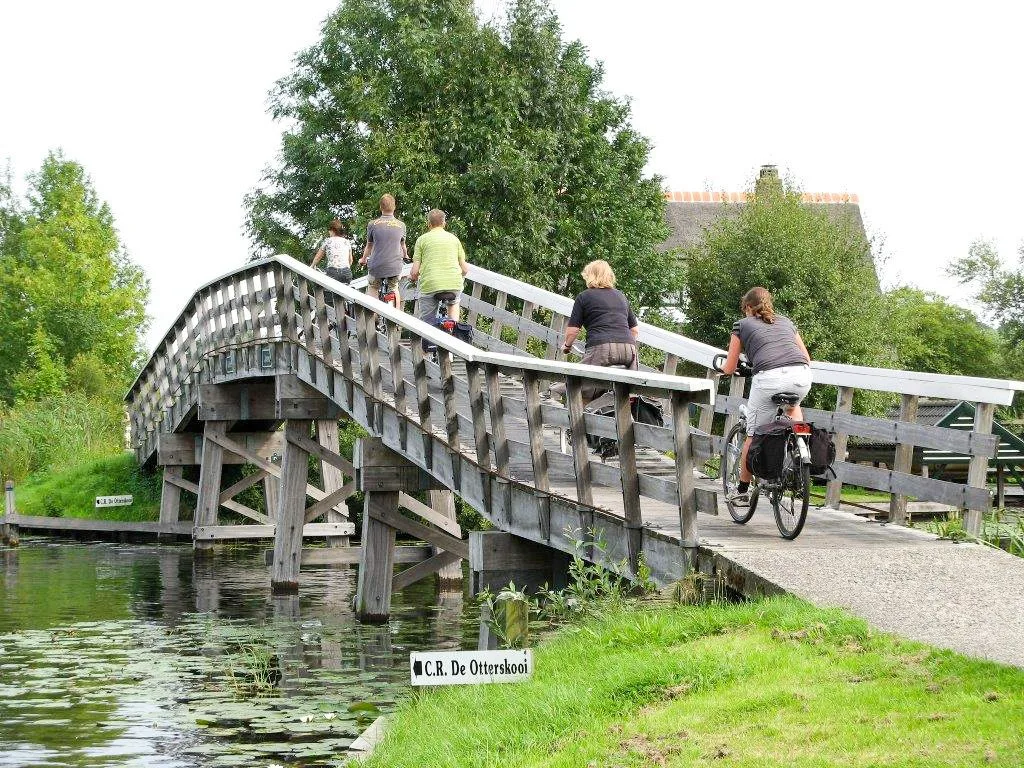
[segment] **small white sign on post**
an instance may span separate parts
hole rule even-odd
[[[127,506],[133,503],[133,495],[116,495],[114,496],[97,496],[95,499],[95,508],[121,506]]]
[[[410,654],[411,685],[416,686],[426,686],[515,682],[529,679],[533,672],[532,650],[517,650],[465,651],[441,652],[414,652]]]

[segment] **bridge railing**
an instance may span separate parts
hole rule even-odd
[[[975,529],[992,502],[986,483],[987,460],[995,454],[998,439],[990,432],[994,405],[1009,403],[1024,382],[941,375],[814,362],[812,372],[814,382],[837,387],[837,407],[831,411],[807,411],[808,418],[835,431],[839,457],[843,458],[850,435],[897,443],[892,467],[874,468],[839,460],[835,466],[837,477],[828,483],[827,504],[836,506],[843,482],[890,493],[890,519],[904,522],[907,496],[967,508],[969,528]],[[129,393],[133,439],[143,457],[151,453],[151,435],[159,428],[170,430],[195,404],[195,386],[203,375],[229,376],[228,368],[251,375],[253,367],[287,354],[282,344],[302,339],[323,349],[331,336],[327,296],[336,296],[374,314],[389,311],[357,290],[335,283],[286,256],[249,265],[202,287],[166,335]],[[440,339],[440,347],[468,362],[485,352],[500,354],[490,364],[519,376],[528,368],[537,383],[590,376],[610,384],[621,374],[627,387],[643,388],[637,374],[604,370],[581,373],[581,366],[558,369],[561,340],[572,303],[570,298],[473,266],[463,305],[476,331],[474,345],[483,349],[449,347],[450,337]],[[674,374],[682,363],[706,367],[707,379],[716,378],[708,365],[721,350],[641,322],[640,343],[665,355],[664,372]],[[715,413],[725,414],[725,431],[733,424],[744,395],[744,380],[731,378],[726,395],[700,408],[690,444],[697,459],[713,456],[721,447],[721,434],[713,434]],[[975,424],[970,432],[915,423],[918,399],[924,396],[963,399],[975,404]],[[971,457],[967,483],[954,483],[911,474],[914,446],[954,451]],[[858,388],[901,395],[900,418],[891,421],[852,413],[853,395]],[[546,465],[567,467],[570,455],[576,475],[611,482],[615,467],[589,462],[584,469],[575,446],[569,455],[544,450]],[[633,424],[633,433],[644,436],[640,444],[672,451],[675,420],[672,429]],[[651,474],[638,478],[642,494],[665,500],[678,495],[677,484]],[[575,423],[571,409],[540,403],[540,423],[564,427]],[[538,421],[530,385],[523,388],[521,398],[504,397],[510,412]],[[436,331],[405,315],[390,320],[417,338],[430,338]],[[616,420],[584,415],[589,433],[617,436]],[[346,353],[347,345],[337,343],[341,366],[362,365],[362,352]],[[511,457],[533,457],[528,441],[517,445],[510,441]],[[278,296],[291,294],[295,309],[279,313]],[[353,369],[343,371],[346,392],[357,384]],[[671,401],[670,388],[652,380],[665,402]],[[442,379],[445,373],[428,363],[427,378]],[[716,390],[721,383],[710,380],[706,385]]]
[[[707,438],[692,435],[688,413],[691,404],[711,405],[713,382],[655,372],[612,369],[477,348],[283,255],[247,265],[200,288],[162,340],[126,396],[131,416],[131,436],[141,462],[154,455],[157,433],[181,430],[196,414],[198,388],[205,383],[292,372],[336,402],[356,420],[438,476],[449,487],[473,497],[476,479],[460,469],[471,465],[514,484],[529,479],[532,491],[545,498],[569,498],[582,538],[608,516],[594,490],[598,487],[617,489],[615,506],[624,516],[625,544],[607,555],[628,557],[635,568],[639,554],[659,534],[642,528],[641,495],[676,506],[685,545],[696,545],[696,511],[718,514],[714,494],[694,487],[693,451],[710,452]],[[630,397],[641,393],[666,402],[674,419],[668,428],[634,423]],[[672,478],[644,471],[637,463],[638,445],[675,452],[676,466]],[[584,413],[583,388],[596,385],[614,392],[614,417]],[[617,440],[618,462],[605,464],[590,454],[587,434]],[[564,382],[568,401],[565,407],[544,401],[542,394],[548,384]],[[551,427],[571,431],[568,454],[553,445]],[[513,510],[496,503],[481,511],[508,516],[505,527],[517,532]],[[550,530],[551,513],[536,521],[542,540],[562,535]],[[423,352],[423,343],[437,347],[436,362]],[[448,454],[440,457],[434,447],[440,437]],[[569,487],[557,487],[555,476],[568,477]],[[383,334],[376,325],[381,317],[386,322]]]
[[[1024,390],[1024,382],[886,369],[814,361],[811,366],[813,383],[837,387],[836,408],[832,411],[805,409],[806,418],[834,432],[837,448],[836,477],[827,484],[826,505],[837,508],[843,482],[890,493],[890,521],[905,523],[907,497],[968,509],[967,522],[969,530],[978,531],[982,514],[991,507],[991,495],[986,484],[987,461],[996,454],[998,439],[992,432],[994,405],[1009,404],[1016,392]],[[480,340],[489,348],[522,354],[529,349],[556,360],[572,305],[572,299],[475,266],[469,272],[470,286],[463,305],[469,310],[468,320],[487,333]],[[641,321],[639,343],[664,355],[664,372],[674,374],[684,363],[704,367],[707,378],[718,380],[711,366],[713,357],[725,351]],[[737,420],[746,384],[742,378],[730,378],[727,385],[727,396],[717,398],[712,406],[702,407],[696,426],[709,440],[700,444],[699,457],[720,451],[722,437]],[[915,446],[952,451],[971,457],[966,484],[913,475],[911,471]],[[922,425],[915,422],[920,397],[951,398],[974,403],[975,419],[972,431]],[[850,436],[896,443],[893,462],[888,468],[871,467],[844,461]],[[854,392],[860,389],[900,395],[900,415],[896,420],[852,414]],[[714,436],[715,413],[725,414],[723,433]]]

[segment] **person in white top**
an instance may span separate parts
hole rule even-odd
[[[327,260],[326,275],[347,285],[352,279],[353,243],[347,236],[346,226],[338,219],[334,219],[329,226],[329,235],[323,242],[317,252],[311,265],[314,269],[325,256]]]

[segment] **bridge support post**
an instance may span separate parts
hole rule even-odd
[[[301,560],[302,534],[305,520],[305,502],[308,474],[308,452],[297,443],[303,439],[309,440],[312,421],[303,419],[297,420],[288,419],[285,428],[286,445],[282,465],[278,505],[275,517],[275,528],[274,551],[271,578],[271,590],[277,593],[297,592]]]
[[[164,472],[161,493],[160,513],[159,521],[161,525],[171,525],[179,522],[181,490],[180,484],[172,481],[176,480],[180,481],[183,476],[183,466],[172,465],[164,467]],[[158,541],[173,541],[174,533],[158,533]]]
[[[382,623],[387,621],[390,613],[396,530],[379,518],[391,514],[398,515],[399,491],[381,491],[377,492],[366,492],[362,525],[360,563],[358,574],[356,600],[356,615],[359,620],[368,623]]]
[[[444,572],[445,567],[459,568],[459,560],[468,557],[468,548],[461,538],[461,530],[432,495],[430,507],[406,494],[419,490],[440,491],[450,494],[419,468],[386,446],[379,437],[361,438],[357,445],[355,467],[357,487],[365,492],[356,601],[356,618],[369,623],[386,621],[390,612],[391,594],[438,571]],[[401,531],[436,547],[434,556],[394,574],[396,531]],[[399,506],[403,506],[426,522],[399,514]],[[453,502],[449,513],[454,516]]]
[[[433,490],[429,492],[430,507],[447,519],[456,522],[456,513],[454,492],[445,490]],[[462,570],[461,561],[456,561],[438,570],[438,576],[442,591],[461,585],[462,581]],[[435,555],[445,551],[435,545],[434,550]]]
[[[337,420],[331,419],[322,419],[316,421],[317,438],[320,445],[335,453],[339,452],[339,425]],[[323,481],[323,489],[327,494],[341,489],[344,484],[344,476],[341,469],[321,459],[321,470]],[[349,543],[349,536],[333,536],[327,538],[327,546],[332,548],[347,547]],[[332,523],[340,523],[347,522],[348,518],[340,512],[333,508],[326,513],[326,521]]]
[[[218,420],[204,422],[204,434],[199,483],[198,497],[194,521],[196,527],[216,525],[219,510],[224,451],[222,445],[215,441],[217,437],[223,438],[226,434],[227,422]],[[196,556],[208,556],[213,552],[214,542],[207,540],[194,540],[193,544]]]
[[[279,503],[279,493],[280,479],[269,474],[263,479],[264,493],[264,498],[267,515],[272,522],[276,520],[276,516]]]
[[[2,532],[2,537],[3,541],[11,546],[19,546],[19,532],[17,524],[10,522],[16,513],[14,485],[13,481],[7,480],[5,483],[5,499],[4,503],[5,517],[5,522]]]

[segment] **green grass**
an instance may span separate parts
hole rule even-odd
[[[822,611],[791,597],[734,605],[623,610],[567,631],[535,650],[535,677],[527,683],[425,690],[397,713],[367,766],[615,767],[716,765],[739,766],[1018,766],[1024,763],[1024,671],[974,660],[872,632],[862,621],[837,610]]]
[[[137,465],[133,454],[127,452],[86,462],[66,471],[49,473],[37,473],[16,486],[16,506],[19,513],[25,515],[56,516],[124,521],[150,521],[159,519],[160,487],[161,474],[143,474]],[[95,508],[95,496],[130,494],[134,496],[133,505],[124,507]]]

